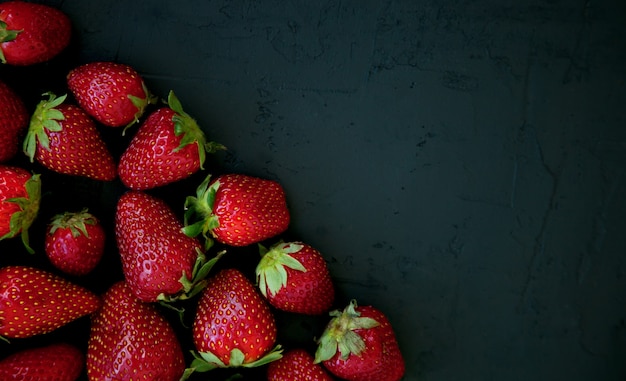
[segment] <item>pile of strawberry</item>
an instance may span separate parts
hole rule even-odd
[[[249,376],[271,380],[401,380],[405,365],[390,323],[380,309],[340,300],[323,255],[311,245],[289,237],[290,214],[284,189],[279,182],[239,173],[221,173],[208,158],[227,148],[210,140],[171,90],[164,102],[150,92],[139,72],[128,65],[116,62],[90,62],[70,67],[59,82],[40,83],[40,93],[24,95],[0,76],[0,311],[0,331],[4,356],[0,361],[0,379],[73,381],[85,376],[90,380],[173,380],[198,378],[203,371],[224,379]],[[46,5],[12,1],[0,3],[0,57],[3,67],[34,67],[45,72],[69,48],[72,32],[70,20],[63,12]],[[286,333],[296,324],[309,327],[313,334],[299,340]],[[102,192],[114,198],[113,206],[103,201]]]

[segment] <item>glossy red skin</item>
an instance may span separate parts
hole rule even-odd
[[[237,269],[231,268],[222,270],[209,280],[209,283],[200,296],[195,318],[192,329],[194,344],[198,352],[210,352],[214,354],[225,364],[229,364],[231,350],[237,348],[241,350],[245,356],[244,363],[252,362],[260,358],[275,346],[277,334],[277,327],[269,306],[251,282]]]
[[[270,363],[267,370],[267,381],[333,381],[333,379],[321,365],[313,363],[314,357],[304,349],[297,348],[288,351],[284,353],[282,358]]]
[[[161,186],[189,177],[200,169],[199,153],[197,144],[188,144],[179,150],[175,151],[180,145],[182,137],[175,135],[173,118],[177,113],[169,107],[163,107],[152,112],[142,123],[125,151],[120,158],[118,166],[119,177],[126,187],[135,190],[146,190]]]
[[[103,255],[105,246],[105,231],[99,222],[95,224],[85,224],[87,235],[84,235],[81,231],[78,236],[74,236],[70,228],[58,228],[52,233],[49,225],[44,241],[44,247],[46,254],[53,265],[60,270],[70,275],[81,276],[88,274],[95,268],[100,261]]]
[[[0,4],[0,19],[6,23],[8,30],[24,30],[12,41],[3,42],[0,46],[4,54],[7,65],[26,66],[48,61],[58,55],[69,45],[72,34],[72,26],[69,17],[61,11],[50,6],[22,1],[9,1]]]
[[[66,343],[59,342],[43,346],[25,349],[8,356],[0,361],[0,380],[39,381],[76,381],[80,375],[85,364],[85,356],[76,346]]]
[[[281,185],[276,181],[239,174],[226,174],[218,177],[212,181],[219,181],[220,185],[216,193],[212,213],[218,217],[219,226],[211,231],[216,240],[222,243],[233,246],[245,246],[257,243],[282,233],[287,229],[290,222],[290,215],[286,202],[285,192]]]
[[[143,301],[154,302],[161,293],[168,295],[174,295],[182,291],[182,285],[179,280],[185,274],[188,278],[192,278],[192,272],[198,253],[202,246],[199,240],[186,236],[181,230],[183,226],[171,209],[163,200],[141,191],[128,191],[122,195],[118,201],[115,219],[115,230],[116,240],[122,263],[122,269],[126,280],[134,295]]]
[[[142,79],[135,69],[128,65],[114,62],[90,62],[77,67],[70,71],[67,77],[67,84],[79,105],[91,116],[100,123],[110,127],[120,127],[125,126],[133,122],[139,110],[127,96],[132,95],[146,100],[147,96],[144,90]]]
[[[14,212],[20,211],[19,205],[15,203],[5,201],[8,199],[22,197],[27,197],[27,193],[24,184],[33,176],[27,170],[17,167],[12,166],[0,165],[0,237],[1,237],[10,232],[10,219]]]
[[[25,338],[47,333],[59,328],[77,319],[92,313],[100,307],[100,298],[92,292],[61,277],[46,271],[24,266],[6,266],[0,270],[0,307],[0,336],[8,338]]]
[[[380,325],[369,329],[358,329],[354,331],[361,336],[365,342],[366,348],[359,356],[351,355],[345,360],[341,359],[339,351],[330,359],[322,362],[325,368],[338,377],[350,381],[399,381],[405,373],[405,364],[394,333],[390,323],[386,316],[379,310],[371,306],[357,306],[356,311],[360,313],[362,317],[368,317],[377,321]]]
[[[61,104],[55,108],[64,115],[65,119],[58,121],[62,128],[59,132],[46,130],[49,140],[49,149],[42,148],[41,144],[37,144],[35,159],[48,169],[63,174],[88,177],[95,180],[108,181],[115,179],[117,175],[115,160],[102,139],[93,120],[78,106],[69,104]]]
[[[0,81],[0,109],[0,163],[6,162],[14,157],[19,151],[19,147],[21,135],[25,132],[28,126],[29,116],[28,112],[23,101],[15,91],[2,81]]]
[[[121,281],[112,285],[103,296],[103,307],[93,316],[87,353],[87,372],[90,380],[114,380],[118,381],[143,380],[178,381],[185,368],[184,358],[180,343],[171,325],[152,304],[142,302],[136,299],[125,282]]]

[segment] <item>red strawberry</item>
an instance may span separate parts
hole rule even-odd
[[[120,159],[118,167],[119,176],[124,185],[133,190],[145,190],[165,185],[188,177],[203,168],[206,152],[214,152],[225,147],[215,143],[206,141],[205,135],[196,122],[191,116],[183,111],[182,105],[171,91],[168,98],[168,107],[159,108],[150,114],[143,122]]]
[[[19,142],[21,135],[27,129],[29,117],[28,112],[23,101],[17,93],[4,82],[0,81],[0,103],[2,106],[0,109],[0,163],[5,162],[13,158],[17,153],[19,149]]]
[[[329,310],[334,300],[334,286],[326,263],[320,252],[307,244],[300,242],[283,243],[282,241],[272,246],[269,250],[260,245],[262,257],[256,269],[257,282],[261,292],[268,300],[271,305],[277,308],[288,312],[312,315],[321,314]]]
[[[185,203],[185,233],[191,236],[198,236],[201,232],[210,246],[213,238],[218,242],[233,246],[245,246],[256,243],[275,236],[285,231],[290,223],[290,215],[286,202],[285,193],[281,185],[275,181],[239,174],[224,174],[210,182],[210,175],[204,180],[198,188],[196,197],[188,196]]]
[[[68,274],[79,276],[86,275],[94,269],[101,259],[105,249],[105,232],[99,220],[85,209],[78,213],[68,212],[57,215],[53,217],[47,228],[47,233],[44,240],[46,254],[53,265],[60,270]]]
[[[178,381],[185,370],[184,356],[179,342],[171,325],[157,309],[154,305],[137,300],[125,282],[121,281],[113,284],[103,296],[103,307],[93,316],[87,352],[87,373],[90,380],[114,380],[119,381],[142,380]]]
[[[0,241],[7,238],[11,238],[19,234],[25,247],[30,253],[34,252],[29,245],[29,240],[28,229],[34,221],[38,214],[40,205],[41,191],[41,183],[39,174],[33,175],[26,170],[21,168],[12,166],[0,165]]]
[[[197,239],[186,236],[182,231],[183,226],[169,206],[163,200],[140,191],[128,191],[119,198],[115,218],[115,231],[117,244],[121,258],[125,278],[134,295],[142,301],[151,302],[159,300],[168,301],[179,298],[183,299],[195,295],[204,284],[202,280],[206,275],[217,257],[205,264],[201,244]]]
[[[114,62],[92,62],[76,67],[67,74],[67,83],[78,104],[93,118],[106,126],[115,127],[129,126],[137,122],[144,112],[149,103],[153,103],[157,100],[149,92],[138,72],[132,67],[128,65]]]
[[[63,174],[87,177],[96,180],[110,181],[116,177],[116,166],[113,158],[101,137],[93,120],[78,106],[63,103],[66,98],[66,94],[57,98],[53,93],[47,93],[49,98],[40,102],[31,118],[30,126],[23,147],[25,154],[30,158],[31,162],[35,159],[48,169]]]
[[[270,363],[267,370],[267,381],[332,381],[333,379],[325,370],[321,365],[314,363],[314,357],[304,349],[297,348],[285,352],[282,358]]]
[[[319,344],[315,357],[315,363],[321,362],[331,373],[343,379],[351,381],[399,381],[404,374],[405,364],[391,325],[386,316],[379,310],[371,306],[358,306],[354,300],[342,311],[333,311],[330,316],[333,316],[319,340]]]
[[[59,328],[77,319],[90,314],[97,310],[100,305],[100,298],[87,289],[54,274],[43,270],[25,266],[8,266],[0,269],[0,335],[9,338],[24,338],[47,333]]]
[[[217,368],[236,367],[254,367],[263,365],[280,358],[282,350],[275,345],[277,334],[275,319],[267,303],[243,273],[234,268],[220,270],[211,280],[200,296],[192,329],[194,344],[198,352],[188,371],[206,371]]]
[[[85,357],[81,351],[75,346],[67,343],[60,342],[21,350],[12,354],[0,361],[0,380],[7,380],[34,381],[77,381],[85,364]]]
[[[0,61],[9,65],[23,66],[35,64],[47,61],[56,56],[69,45],[72,33],[71,21],[67,15],[58,9],[45,5],[22,1],[10,1],[0,3]]]

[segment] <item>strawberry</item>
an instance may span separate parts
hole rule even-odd
[[[0,163],[5,162],[13,158],[17,153],[19,149],[19,141],[23,132],[27,129],[29,117],[28,112],[22,99],[13,89],[0,80],[0,104],[2,104],[2,108],[0,108]]]
[[[77,381],[85,364],[85,355],[74,345],[62,342],[58,342],[51,344],[28,348],[16,352],[0,361],[0,380],[39,381]]]
[[[285,243],[281,241],[274,245],[268,250],[260,244],[262,258],[256,268],[257,283],[261,292],[268,300],[271,305],[284,311],[309,315],[317,315],[328,311],[334,300],[334,286],[326,262],[318,250],[303,242],[295,242]]]
[[[279,359],[282,352],[279,345],[274,347],[277,335],[277,329],[274,317],[269,306],[254,286],[239,269],[225,268],[212,277],[200,296],[192,328],[193,341],[198,353],[193,352],[195,358],[186,373],[207,371],[216,368],[239,367],[257,367]]]
[[[186,236],[182,231],[183,226],[169,206],[161,199],[141,191],[128,191],[119,198],[115,218],[115,236],[121,259],[123,272],[128,285],[136,297],[145,302],[169,301],[191,297],[205,285],[204,278],[218,257],[204,263],[205,256],[201,244],[197,239]]]
[[[184,217],[185,233],[193,237],[198,236],[201,232],[209,247],[214,239],[221,243],[233,246],[245,246],[263,241],[284,232],[288,227],[290,220],[290,214],[286,202],[285,192],[281,185],[276,181],[240,174],[224,174],[211,181],[210,174],[197,189],[196,197],[190,196],[186,198],[185,205],[186,212]]]
[[[47,333],[59,328],[77,319],[92,313],[100,307],[100,298],[87,289],[50,272],[26,266],[6,266],[0,270],[0,335],[6,338],[25,338]]]
[[[285,352],[282,358],[270,363],[267,369],[267,381],[333,381],[333,379],[321,365],[314,363],[314,357],[304,349],[300,348],[296,348]]]
[[[103,306],[92,318],[87,353],[87,373],[90,380],[114,380],[118,381],[143,380],[178,381],[185,370],[184,358],[180,343],[171,325],[154,305],[142,302],[135,298],[125,281],[117,281],[103,295]]]
[[[0,62],[17,66],[26,66],[48,61],[58,55],[69,45],[72,34],[72,26],[69,17],[61,11],[50,6],[22,1],[7,1],[0,4]]]
[[[74,96],[78,104],[93,118],[104,125],[111,127],[128,127],[137,122],[144,112],[148,104],[155,103],[156,98],[150,94],[142,78],[134,68],[125,64],[105,61],[103,62],[91,62],[76,67],[69,72],[66,79],[69,89]]]
[[[330,313],[332,317],[318,341],[318,346],[315,356],[315,363],[320,363],[333,374],[348,381],[397,381],[401,379],[405,370],[405,364],[390,322],[381,311],[372,306],[358,306],[354,300],[342,311],[334,311]]]
[[[68,274],[78,276],[86,275],[94,269],[101,259],[105,248],[105,232],[99,220],[85,209],[80,212],[67,212],[54,216],[48,225],[44,241],[45,251],[51,263],[60,270]]]
[[[23,145],[24,153],[30,158],[31,163],[35,159],[45,167],[56,172],[69,175],[82,176],[96,180],[109,181],[116,177],[116,166],[113,158],[101,137],[94,122],[80,107],[64,103],[66,95],[57,98],[53,93],[47,93],[48,99],[40,102],[32,116],[28,132]]]
[[[181,104],[174,94],[170,92],[168,98],[168,106],[159,108],[151,113],[143,122],[128,146],[121,156],[118,166],[119,177],[125,186],[134,190],[145,190],[165,185],[188,177],[203,168],[207,152],[211,153],[224,148],[219,144],[206,141],[206,136],[192,117],[184,111]]]
[[[33,253],[33,249],[29,246],[29,238],[28,229],[34,221],[39,212],[41,193],[41,182],[39,174],[32,174],[23,168],[12,166],[0,165],[0,241],[4,239],[14,237],[19,233],[23,243],[28,252]]]

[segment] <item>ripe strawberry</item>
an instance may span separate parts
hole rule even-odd
[[[296,348],[285,352],[282,358],[270,363],[267,370],[267,381],[333,381],[333,379],[320,364],[315,364],[313,356],[304,349]]]
[[[202,168],[204,163],[207,152],[211,153],[225,147],[213,142],[207,142],[205,135],[196,122],[191,116],[183,111],[181,104],[171,91],[168,97],[168,107],[161,107],[150,114],[143,122],[127,148],[120,158],[118,169],[120,178],[126,187],[135,190],[145,190],[165,185],[188,177]]]
[[[198,188],[196,197],[188,196],[185,202],[185,233],[194,237],[201,233],[207,242],[207,246],[212,245],[212,238],[221,243],[233,246],[245,246],[256,243],[275,236],[285,231],[290,223],[290,215],[286,202],[285,193],[281,185],[275,181],[239,174],[224,174],[211,181],[209,175]]]
[[[319,344],[315,357],[315,363],[322,363],[332,374],[349,381],[399,381],[404,374],[405,364],[391,325],[386,316],[379,310],[371,306],[358,306],[354,300],[342,311],[333,311],[330,316],[333,316],[319,340]]]
[[[101,259],[105,248],[105,232],[99,220],[85,209],[80,212],[66,212],[53,217],[47,228],[47,233],[44,240],[46,254],[53,265],[60,270],[68,274],[78,276],[86,275],[94,269]]]
[[[115,218],[115,233],[125,278],[134,295],[144,302],[167,301],[191,297],[205,285],[204,278],[217,258],[204,263],[205,257],[201,249],[201,244],[197,239],[186,236],[182,231],[183,226],[169,206],[161,199],[140,191],[128,191],[119,198]]]
[[[319,251],[307,244],[300,242],[285,243],[281,241],[274,245],[268,250],[260,245],[262,257],[256,268],[257,283],[261,292],[268,300],[271,305],[284,311],[309,315],[321,314],[329,310],[334,300],[334,286],[326,263]]]
[[[25,266],[6,266],[0,270],[0,325],[0,335],[9,338],[24,338],[47,333],[63,326],[77,319],[90,314],[97,310],[100,305],[100,298],[89,290],[54,274],[43,270]]]
[[[0,61],[7,64],[19,66],[31,65],[48,61],[58,55],[69,45],[72,34],[72,28],[70,19],[66,14],[59,10],[50,6],[22,1],[7,1],[0,4]]]
[[[39,381],[77,381],[85,364],[85,357],[81,351],[75,346],[67,343],[60,342],[43,346],[33,347],[16,352],[0,361],[0,380]]]
[[[87,373],[90,380],[114,380],[119,381],[142,380],[178,381],[185,370],[184,356],[179,342],[171,325],[152,304],[142,302],[135,298],[130,289],[123,280],[113,284],[103,295],[103,306],[92,318],[87,354]]]
[[[10,87],[0,80],[0,103],[2,106],[0,109],[0,163],[5,162],[13,158],[17,153],[19,149],[19,141],[23,132],[25,132],[28,125],[29,115],[24,103],[20,96]]]
[[[150,94],[141,77],[137,71],[129,65],[106,61],[104,62],[91,62],[72,69],[67,76],[67,83],[78,104],[93,118],[106,126],[115,127],[129,126],[137,122],[144,112],[149,103],[155,103],[156,98]]]
[[[33,253],[33,249],[29,246],[29,239],[28,230],[38,214],[40,205],[41,191],[41,183],[39,174],[33,175],[23,168],[11,166],[0,165],[0,241],[4,239],[14,237],[19,233],[23,243],[28,252]]]
[[[110,181],[116,177],[116,166],[113,158],[101,137],[92,119],[78,106],[63,103],[66,98],[66,94],[57,98],[53,93],[47,93],[49,98],[40,102],[31,118],[29,129],[23,145],[24,153],[29,157],[31,162],[35,159],[48,169],[67,175],[82,176],[97,180]]]
[[[222,269],[211,280],[200,296],[192,329],[194,344],[198,352],[188,371],[206,371],[217,368],[236,367],[254,367],[264,365],[281,357],[282,349],[278,346],[274,347],[277,335],[275,319],[267,303],[242,272],[234,268]]]

